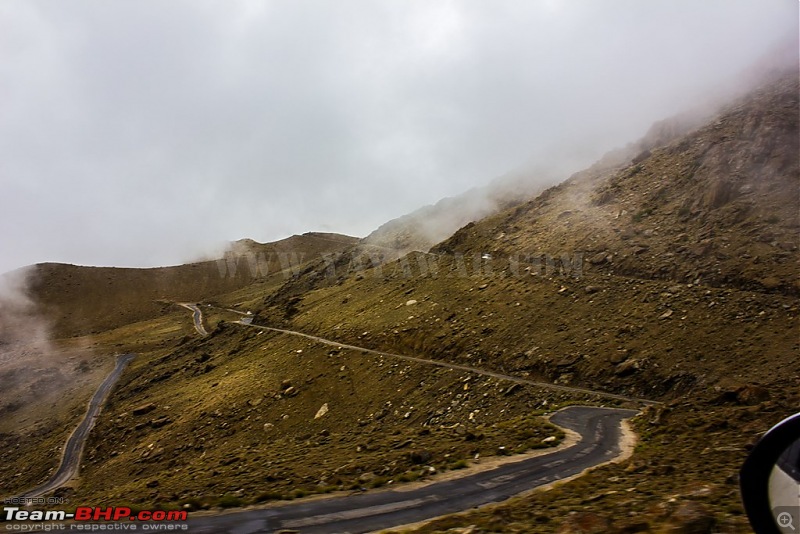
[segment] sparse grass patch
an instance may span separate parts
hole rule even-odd
[[[216,504],[220,507],[224,508],[228,508],[239,507],[243,505],[242,499],[233,495],[226,494],[219,498]]]
[[[370,487],[374,488],[378,488],[383,486],[386,485],[389,480],[389,478],[380,476],[382,477],[377,477],[370,482]]]
[[[255,497],[254,502],[261,503],[270,501],[281,500],[283,496],[280,492],[273,491],[264,492],[259,494]]]
[[[469,466],[467,461],[463,459],[459,459],[454,462],[449,466],[451,470],[454,470],[463,469]]]
[[[652,214],[652,208],[646,208],[648,209],[643,209],[639,211],[632,215],[632,222],[637,223],[641,222],[644,219]]]
[[[417,471],[408,471],[403,473],[396,477],[398,482],[403,483],[411,482],[415,481],[420,478],[421,474]]]

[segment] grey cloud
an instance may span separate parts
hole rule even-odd
[[[367,1],[114,1],[7,0],[0,5],[0,221],[0,271],[45,260],[98,264],[149,265],[182,262],[224,240],[248,237],[264,241],[303,231],[322,230],[364,235],[390,218],[488,181],[522,165],[540,165],[554,154],[563,155],[548,163],[565,173],[642,134],[653,121],[683,110],[711,91],[720,91],[782,35],[797,35],[797,3],[777,0],[689,1],[437,1],[433,2]]]

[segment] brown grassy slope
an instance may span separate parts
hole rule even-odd
[[[664,411],[648,413],[634,423],[642,440],[630,462],[609,467],[548,492],[435,523],[423,532],[443,532],[454,526],[474,532],[749,532],[739,498],[736,475],[749,446],[772,424],[800,409],[800,382],[796,362],[800,347],[797,294],[798,164],[798,88],[796,75],[758,90],[727,109],[708,124],[645,155],[621,170],[605,164],[580,174],[529,203],[466,227],[434,250],[440,255],[414,254],[380,267],[349,272],[348,264],[317,291],[293,293],[290,314],[281,296],[266,299],[258,318],[351,343],[462,362],[572,384],[662,399],[670,403]],[[537,265],[536,254],[584,253],[582,276],[570,265],[566,274]],[[510,263],[509,255],[524,263]]]
[[[132,324],[91,336],[79,337],[38,345],[22,344],[2,346],[2,369],[0,373],[0,452],[9,464],[19,468],[0,470],[0,496],[6,497],[41,484],[58,467],[64,443],[85,413],[88,402],[98,386],[114,366],[115,353],[136,353],[138,358],[147,359],[147,354],[196,337],[189,310],[176,311],[156,319]]]
[[[295,254],[299,262],[309,261],[312,257],[341,250],[359,243],[360,239],[340,234],[317,232],[308,232],[301,235],[294,235],[278,241],[267,243],[260,243],[250,239],[244,239],[234,242],[229,251],[238,254],[250,252],[258,254],[264,254],[269,256],[271,271],[279,270],[287,265],[281,264],[280,259],[276,254]]]
[[[44,480],[57,466],[62,446],[86,410],[87,403],[96,386],[104,379],[113,366],[113,358],[95,358],[90,347],[80,343],[52,345],[41,347],[18,344],[2,346],[0,373],[0,451],[6,463],[6,468],[0,470],[0,496],[8,497],[15,489],[30,488]]]
[[[772,382],[775,368],[792,368],[798,351],[797,261],[796,232],[798,225],[798,84],[796,75],[765,86],[732,105],[707,124],[681,137],[650,135],[670,140],[666,146],[654,146],[634,164],[618,169],[619,153],[528,203],[466,227],[434,249],[438,254],[413,254],[395,262],[364,270],[357,262],[343,257],[335,271],[316,268],[293,280],[264,301],[258,320],[285,324],[349,342],[528,374],[554,381],[654,398],[667,398],[713,387],[736,388],[748,381]],[[558,275],[563,251],[572,260],[585,259]],[[542,252],[558,258],[549,266],[538,261]]]
[[[289,327],[345,342],[540,378],[558,383],[658,399],[716,387],[735,387],[749,381],[770,382],[776,366],[792,366],[798,350],[797,320],[800,309],[793,297],[729,289],[701,287],[589,273],[579,280],[562,276],[515,275],[498,261],[494,271],[464,276],[454,260],[438,259],[438,275],[423,275],[418,266],[425,256],[418,254],[376,270],[366,270],[340,284],[310,293],[295,304]],[[260,319],[280,319],[280,310],[268,309],[261,312]]]
[[[250,284],[259,279],[287,268],[296,268],[300,263],[323,253],[342,250],[352,245],[357,239],[331,234],[308,234],[292,237],[275,243],[261,244],[252,241],[240,242],[229,251],[224,259],[177,266],[145,269],[102,267],[88,267],[47,263],[35,266],[30,278],[30,296],[54,322],[56,337],[99,332],[157,315],[163,312],[166,305],[163,301],[195,301],[230,292]]]
[[[194,335],[189,311],[171,305],[167,300],[196,300],[248,286],[262,289],[281,282],[293,269],[310,257],[350,246],[358,239],[328,234],[308,234],[289,238],[273,244],[248,243],[248,247],[231,253],[221,261],[155,269],[117,269],[48,264],[34,266],[30,271],[28,287],[34,306],[19,302],[0,311],[0,449],[9,462],[29,467],[0,473],[0,492],[4,495],[31,487],[43,481],[57,465],[64,440],[85,411],[87,400],[113,364],[114,353],[137,352],[141,357]],[[49,337],[63,338],[83,333],[89,336],[48,341]]]
[[[501,445],[511,452],[551,445],[541,440],[560,433],[531,414],[533,408],[566,400],[565,394],[521,388],[510,391],[508,382],[333,348],[306,340],[224,323],[209,337],[141,356],[130,365],[90,439],[75,500],[89,502],[182,505],[188,503],[214,505],[227,495],[247,503],[336,490],[369,487],[427,476],[429,465],[439,470],[459,468],[476,454],[493,455]],[[324,404],[329,411],[315,418]]]
[[[464,228],[435,248],[434,252],[487,252],[495,255],[583,253],[587,271],[708,285],[798,294],[798,231],[800,227],[800,180],[798,118],[798,82],[796,73],[763,87],[730,106],[714,120],[693,133],[646,153],[615,173],[591,168],[523,205]]]

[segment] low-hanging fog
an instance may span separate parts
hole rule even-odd
[[[225,241],[248,237],[264,242],[307,231],[331,231],[364,236],[386,221],[523,167],[553,169],[565,174],[589,164],[607,150],[639,138],[652,122],[734,89],[743,72],[780,40],[797,39],[798,3],[791,0],[604,0],[396,1],[392,0],[292,1],[223,0],[117,1],[3,0],[0,11],[0,272],[41,261],[136,266],[182,263]]]

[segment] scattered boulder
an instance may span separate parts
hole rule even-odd
[[[755,384],[747,384],[739,386],[729,386],[724,389],[720,389],[720,395],[716,398],[716,403],[723,404],[756,405],[769,400],[771,397],[768,389]]]
[[[716,522],[714,516],[707,507],[698,502],[692,501],[686,501],[679,504],[675,510],[671,515],[666,525],[658,531],[661,534],[708,534],[712,533]]]
[[[624,361],[615,367],[614,374],[621,377],[630,375],[640,370],[641,366],[641,361],[633,359]]]
[[[411,300],[406,301],[405,305],[408,306],[416,305],[418,302],[418,301],[414,299],[409,299]]]
[[[594,255],[588,259],[588,262],[593,265],[599,265],[605,263],[608,259],[608,252],[601,252]]]
[[[422,449],[424,450],[417,450],[413,451],[408,455],[411,461],[416,464],[423,464],[428,463],[432,459],[432,455],[430,451]]]
[[[137,407],[132,410],[132,414],[135,416],[142,415],[149,413],[156,409],[156,405],[153,403],[149,403],[147,404],[141,405]]]
[[[759,280],[760,285],[764,288],[768,290],[772,290],[778,288],[781,284],[781,280],[773,276],[769,276],[771,277],[766,277]]]
[[[579,354],[570,354],[572,355],[567,355],[563,357],[555,363],[556,367],[562,368],[571,367],[577,364],[581,360],[582,356]]]
[[[616,365],[620,364],[626,360],[627,360],[629,353],[627,350],[618,350],[618,351],[610,353],[608,357],[608,360],[611,364]]]
[[[151,420],[149,423],[152,428],[159,428],[171,423],[173,422],[169,417],[165,416],[161,416],[161,417]]]
[[[612,524],[610,519],[604,516],[591,512],[572,512],[561,525],[559,529],[557,530],[558,534],[603,534],[612,531]]]
[[[703,196],[703,203],[706,208],[715,209],[724,205],[734,199],[737,193],[731,182],[724,179],[717,179],[710,185]]]
[[[739,404],[746,405],[757,405],[770,399],[770,392],[764,387],[752,384],[748,384],[738,389],[736,393],[736,400]]]
[[[358,479],[360,483],[367,483],[377,478],[377,477],[378,476],[371,472],[368,472],[361,474]]]
[[[326,414],[327,414],[329,410],[328,405],[327,403],[324,403],[315,414],[314,419],[318,419],[322,417]]]

